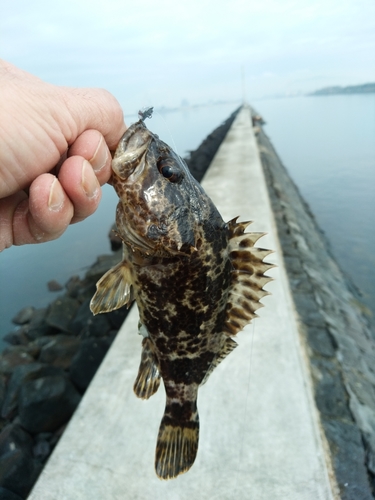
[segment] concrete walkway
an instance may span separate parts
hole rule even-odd
[[[218,207],[226,221],[241,214],[241,220],[255,220],[249,230],[269,232],[260,242],[261,246],[277,250],[269,259],[279,266],[268,273],[276,279],[266,287],[273,294],[263,300],[265,307],[259,311],[259,318],[237,335],[239,346],[214,372],[200,391],[199,406],[201,429],[198,457],[191,470],[175,480],[164,482],[156,477],[153,467],[156,438],[165,403],[163,387],[148,401],[137,400],[132,390],[140,359],[141,339],[137,334],[137,312],[135,308],[128,317],[109,352],[30,496],[29,500],[104,500],[141,499],[185,500],[197,499],[306,500],[333,499],[327,466],[297,326],[296,318],[284,269],[265,183],[251,124],[249,108],[242,108],[206,175],[203,185]]]

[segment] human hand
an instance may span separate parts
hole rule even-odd
[[[101,198],[101,186],[109,180],[111,169],[111,151],[115,148],[126,129],[120,105],[112,95],[104,90],[60,87],[49,84],[0,59],[0,251],[13,245],[44,242],[58,238],[66,229],[69,224],[83,220],[95,211]]]

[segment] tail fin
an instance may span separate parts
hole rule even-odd
[[[193,412],[189,420],[179,420],[172,418],[168,415],[166,409],[166,413],[163,418],[160,425],[157,443],[155,459],[155,469],[159,478],[166,480],[175,478],[180,474],[187,472],[193,464],[197,455],[199,435],[199,417],[197,411]]]

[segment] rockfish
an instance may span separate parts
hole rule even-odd
[[[270,279],[263,274],[273,266],[262,261],[271,251],[254,247],[255,242],[265,233],[244,233],[249,222],[237,222],[237,218],[225,223],[214,204],[191,174],[184,160],[147,128],[143,120],[151,115],[152,109],[140,114],[140,119],[127,130],[120,141],[113,158],[111,182],[119,198],[116,215],[117,232],[123,242],[123,260],[100,279],[90,305],[93,314],[108,312],[136,301],[140,314],[139,333],[143,336],[140,366],[134,385],[135,395],[146,400],[157,391],[162,377],[166,393],[166,405],[157,440],[155,463],[156,474],[163,479],[171,479],[187,471],[195,460],[198,448],[199,420],[197,405],[198,390],[215,368],[238,344],[231,338],[256,316],[255,312],[261,305],[258,301],[269,293],[262,288]]]

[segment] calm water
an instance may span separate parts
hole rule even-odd
[[[298,98],[255,101],[251,103],[263,116],[267,122],[265,130],[329,239],[337,259],[363,293],[366,304],[375,312],[375,229],[374,225],[375,203],[375,95],[304,97]],[[0,254],[1,287],[0,292],[0,338],[14,327],[10,321],[18,310],[27,305],[43,307],[57,296],[47,290],[47,282],[54,279],[63,284],[74,274],[80,274],[95,260],[97,255],[110,252],[107,234],[113,221],[117,201],[112,187],[106,186],[103,191],[103,200],[97,212],[87,220],[71,227],[59,240],[45,244],[13,247]],[[153,117],[149,127],[183,156],[194,148],[239,105],[229,104],[185,110]],[[136,117],[128,116],[127,123],[135,121]]]
[[[361,95],[305,97],[254,102],[254,106],[259,110],[267,122],[265,128],[285,166],[296,183],[330,242],[334,254],[341,267],[352,279],[362,293],[362,300],[375,318],[375,94]]]

